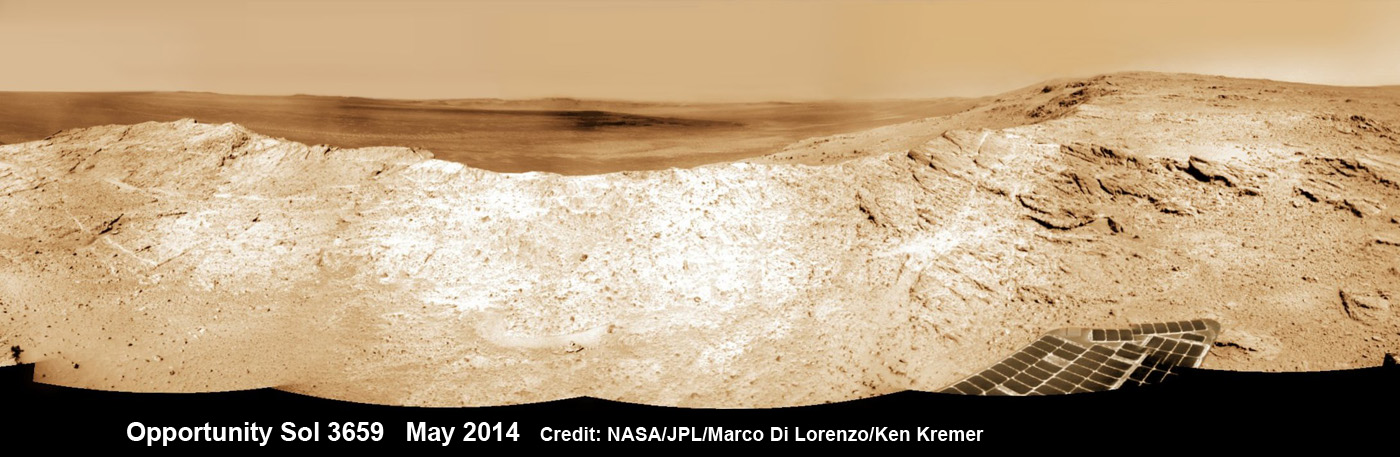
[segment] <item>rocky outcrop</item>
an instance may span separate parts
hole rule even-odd
[[[1200,180],[1206,182],[1218,182],[1230,187],[1235,187],[1241,183],[1241,179],[1236,176],[1236,171],[1229,166],[1199,157],[1191,156],[1185,171]]]
[[[1083,226],[1095,221],[1097,217],[1091,210],[1064,199],[1052,199],[1034,194],[1024,194],[1017,197],[1021,205],[1032,211],[1029,217],[1047,228],[1066,230]]]
[[[1055,94],[1053,98],[1043,104],[1037,106],[1025,114],[1032,119],[1052,119],[1062,116],[1075,107],[1095,99],[1116,92],[1104,82],[1104,78],[1095,78],[1090,80],[1073,82],[1061,87],[1045,86],[1041,89],[1042,93]]]
[[[1367,323],[1373,323],[1384,320],[1391,311],[1389,297],[1382,293],[1349,291],[1343,289],[1339,293],[1343,309],[1349,317],[1355,320]]]
[[[1347,192],[1346,188],[1332,181],[1313,179],[1306,183],[1295,187],[1295,192],[1310,201],[1327,204],[1337,209],[1348,212],[1357,217],[1375,216],[1381,213],[1386,207],[1375,199],[1355,195],[1349,196],[1343,196],[1342,192]]]

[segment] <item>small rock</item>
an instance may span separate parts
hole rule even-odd
[[[1228,358],[1244,358],[1262,360],[1274,360],[1282,351],[1284,345],[1275,337],[1264,335],[1258,335],[1238,329],[1233,329],[1220,335],[1214,344],[1215,349],[1211,351],[1211,355],[1218,355]]]
[[[1109,216],[1106,221],[1110,229],[1113,233],[1124,233],[1125,229],[1122,224],[1113,218]]]
[[[1195,209],[1188,203],[1172,199],[1174,200],[1165,200],[1156,202],[1154,206],[1161,212],[1163,213],[1179,215],[1189,215],[1195,213]]]
[[[1351,212],[1358,217],[1364,217],[1374,215],[1380,213],[1384,208],[1378,203],[1369,199],[1359,198],[1349,198],[1342,201],[1342,206],[1347,210]]]
[[[1344,289],[1338,292],[1344,309],[1348,316],[1355,320],[1366,323],[1372,323],[1380,319],[1391,310],[1389,301],[1385,296],[1376,294],[1365,294],[1348,291]]]
[[[1297,186],[1294,191],[1313,202],[1320,202],[1328,199],[1317,191],[1307,187]]]
[[[1229,166],[1217,163],[1200,157],[1193,156],[1189,158],[1186,171],[1193,176],[1202,181],[1209,182],[1219,181],[1229,187],[1235,187],[1240,181],[1232,171]]]
[[[1382,366],[1387,367],[1393,367],[1400,366],[1400,361],[1397,361],[1397,355],[1393,353],[1386,353],[1384,357]]]

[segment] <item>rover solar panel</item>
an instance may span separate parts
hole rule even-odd
[[[974,395],[1049,395],[1103,391],[1159,383],[1174,375],[1179,367],[1198,368],[1220,331],[1218,322],[1207,319],[1132,325],[1128,328],[1111,329],[1074,327],[1057,329],[1048,333],[994,366],[959,381],[941,392]]]

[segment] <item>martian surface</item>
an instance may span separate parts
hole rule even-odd
[[[521,404],[582,396],[656,405],[755,408],[838,402],[906,390],[939,391],[1061,326],[1125,327],[1132,323],[1211,319],[1221,326],[1203,368],[1256,371],[1318,371],[1374,366],[1400,345],[1400,87],[1336,87],[1186,74],[1118,73],[1042,84],[985,98],[855,103],[689,105],[577,101],[397,101],[295,97],[242,98],[207,94],[0,94],[0,228],[0,344],[9,351],[0,364],[34,364],[39,383],[115,391],[202,392],[270,387],[320,397],[379,404],[429,406]]]

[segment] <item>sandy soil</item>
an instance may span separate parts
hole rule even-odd
[[[1224,328],[1204,367],[1234,370],[1325,370],[1377,365],[1382,354],[1400,349],[1400,325],[1392,306],[1400,279],[1400,89],[1330,87],[1190,75],[1128,73],[1043,84],[983,100],[963,111],[856,132],[801,140],[765,157],[688,168],[571,176],[548,173],[503,174],[430,158],[427,152],[404,148],[337,149],[265,137],[238,125],[184,121],[70,130],[39,141],[0,146],[0,309],[4,344],[44,382],[113,390],[200,391],[270,386],[313,395],[376,403],[423,405],[509,404],[583,395],[651,404],[714,407],[757,407],[822,403],[909,389],[934,390],[976,371],[1051,328],[1211,318]]]

